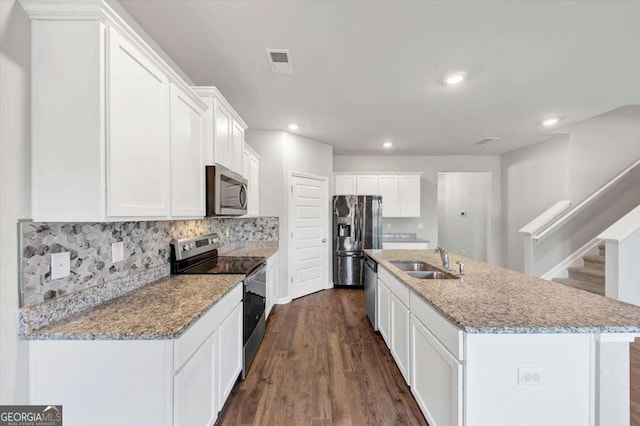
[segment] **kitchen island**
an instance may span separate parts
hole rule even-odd
[[[451,266],[461,259],[465,264],[465,274],[462,281],[458,271],[443,270],[438,253],[427,250],[367,250],[366,254],[378,263],[377,312],[378,328],[430,425],[503,425],[526,424],[551,425],[629,425],[629,344],[640,332],[640,308],[580,290],[532,277],[496,266],[450,254]],[[422,261],[432,270],[447,273],[451,279],[419,279],[398,268],[393,261]]]

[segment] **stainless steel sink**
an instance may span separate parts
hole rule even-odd
[[[407,274],[415,278],[428,280],[429,279],[456,279],[456,277],[442,272],[436,271],[408,271]]]
[[[389,262],[399,269],[403,271],[433,271],[434,268],[426,263],[421,261],[391,261]]]

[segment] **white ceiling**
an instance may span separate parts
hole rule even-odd
[[[562,125],[551,131],[540,127],[540,120],[547,115],[563,115],[565,126],[627,104],[640,104],[640,1],[587,1],[575,2],[523,1],[335,2],[322,2],[129,0],[120,2],[197,85],[216,85],[252,129],[284,129],[293,121],[301,127],[297,133],[333,145],[338,154],[498,154],[547,138],[551,132],[562,132]],[[291,49],[294,75],[272,74],[265,48]],[[461,87],[447,87],[441,83],[445,74],[465,69],[469,78]],[[500,141],[473,148],[470,143],[486,137],[500,137]],[[390,138],[396,143],[392,152],[382,150],[381,143]]]

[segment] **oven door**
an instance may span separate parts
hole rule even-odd
[[[266,300],[266,264],[262,264],[244,280],[244,298],[243,302],[244,324],[243,341],[245,344],[265,313]]]
[[[207,216],[231,215],[245,215],[247,212],[247,180],[241,176],[221,166],[206,166],[206,172],[207,180],[206,184],[207,210],[206,212]]]

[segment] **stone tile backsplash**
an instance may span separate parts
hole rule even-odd
[[[217,232],[221,238],[221,253],[237,248],[244,242],[276,242],[278,238],[278,217],[259,217],[255,218],[208,218],[200,220],[125,222],[101,223],[49,223],[21,222],[22,247],[22,280],[23,306],[31,306],[50,299],[114,281],[120,281],[130,275],[160,266],[168,265],[170,258],[169,244],[170,240]],[[70,251],[71,263],[71,273],[69,277],[52,280],[50,274],[50,254],[62,251]],[[111,243],[124,241],[125,249],[125,260],[117,263],[111,262]]]

